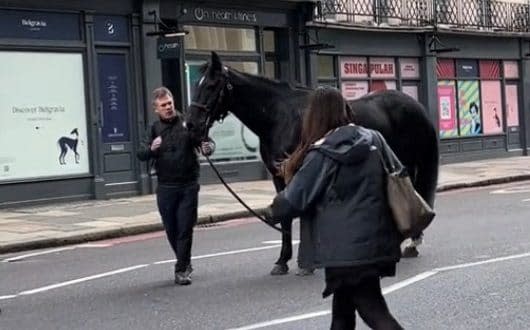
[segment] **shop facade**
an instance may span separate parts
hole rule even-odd
[[[146,96],[153,89],[160,85],[165,85],[173,92],[178,106],[182,109],[186,109],[190,102],[194,86],[201,76],[200,67],[210,59],[212,50],[221,56],[223,63],[242,72],[256,74],[297,84],[307,84],[306,77],[305,53],[299,48],[305,26],[306,17],[311,17],[312,5],[310,1],[276,1],[272,2],[258,1],[202,1],[198,3],[194,1],[183,2],[162,0],[144,8],[144,29],[146,33],[169,27],[178,27],[179,31],[185,31],[185,35],[174,40],[179,46],[179,51],[171,56],[161,55],[155,46],[160,43],[160,38],[144,37],[144,56],[146,60]],[[225,179],[229,181],[238,181],[266,179],[268,175],[260,159],[258,138],[232,115],[228,115],[221,124],[215,123],[209,134],[216,142],[216,151],[211,157]],[[201,183],[218,183],[219,181],[204,159],[201,159]],[[164,25],[153,24],[156,11],[159,16]],[[153,178],[146,177],[147,185],[153,185]]]
[[[415,2],[398,1],[394,3],[381,2],[378,7],[371,8],[372,1],[355,0],[351,1],[323,1],[315,13],[314,20],[306,25],[315,40],[334,47],[313,52],[311,70],[313,85],[332,85],[342,90],[344,97],[351,100],[380,89],[395,89],[403,91],[424,104],[429,115],[439,132],[440,146],[440,155],[442,162],[449,162],[527,154],[528,138],[528,93],[525,87],[528,83],[528,24],[528,3],[519,1],[480,1],[487,4],[487,12],[480,6],[474,6],[478,1],[468,0],[444,6],[448,1],[435,0],[422,7]]]
[[[0,158],[0,206],[5,207],[29,203],[126,196],[142,192],[137,179],[140,169],[134,155],[138,138],[137,122],[142,119],[143,100],[140,80],[141,74],[139,8],[131,1],[92,1],[89,5],[82,1],[49,1],[44,4],[40,1],[0,1]]]
[[[145,130],[155,118],[150,99],[152,89],[165,84],[174,93],[177,107],[184,110],[189,103],[194,83],[199,77],[199,67],[208,60],[212,51],[216,51],[226,64],[245,72],[306,84],[304,56],[298,46],[306,15],[312,11],[311,2],[305,1],[217,1],[171,1],[167,0],[71,1],[0,1],[0,153],[0,207],[88,199],[103,199],[152,193],[156,187],[156,177],[147,173],[147,165],[136,160],[136,150]],[[213,158],[228,181],[236,181],[267,178],[267,173],[259,160],[258,139],[236,119],[230,116],[212,129],[212,136],[217,142],[217,150]],[[164,36],[154,33],[168,27],[186,30],[187,34],[168,41]],[[201,183],[218,182],[209,168],[203,163]]]
[[[473,0],[463,0],[451,6],[437,6],[441,0],[429,0],[426,7],[422,1],[379,2],[375,8],[372,0],[284,1],[247,0],[213,1],[128,0],[112,1],[48,1],[0,1],[0,158],[0,207],[55,201],[108,198],[153,193],[157,180],[135,156],[139,142],[146,129],[155,118],[150,99],[152,89],[165,84],[173,92],[177,107],[185,111],[190,101],[194,84],[200,77],[200,67],[209,60],[212,51],[218,52],[225,64],[242,71],[309,86],[331,85],[340,89],[346,99],[351,100],[381,89],[401,90],[425,105],[427,113],[439,132],[441,160],[447,162],[527,154],[530,137],[528,110],[530,106],[530,51],[527,3],[483,0],[491,6],[472,7]],[[210,133],[218,144],[213,160],[228,181],[263,180],[269,176],[260,160],[258,138],[231,115],[221,124],[215,124]],[[201,184],[219,182],[204,161],[201,167]],[[465,12],[458,11],[460,4],[472,8]],[[163,31],[178,32],[174,37]]]

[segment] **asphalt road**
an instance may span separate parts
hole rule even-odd
[[[189,287],[173,285],[171,253],[162,232],[55,249],[35,251],[0,256],[0,329],[286,329],[329,329],[330,299],[322,300],[323,274],[320,270],[315,276],[302,278],[294,275],[295,262],[291,262],[291,274],[274,278],[268,274],[279,253],[278,234],[254,220],[245,219],[197,229],[194,244],[194,283]],[[517,184],[443,193],[438,196],[436,207],[438,216],[428,230],[418,258],[403,260],[398,264],[398,276],[382,281],[390,309],[406,329],[530,329],[530,182]],[[358,318],[359,329],[367,329]]]

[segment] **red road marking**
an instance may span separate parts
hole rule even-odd
[[[164,237],[166,232],[162,231],[157,231],[157,232],[128,236],[111,239],[103,240],[94,242],[94,243],[98,243],[109,244],[109,246],[111,246],[119,244],[129,243]]]
[[[108,246],[131,243],[153,239],[157,239],[161,237],[165,237],[165,231],[158,231],[156,232],[128,236],[115,238],[111,239],[101,240],[92,242],[92,244],[108,244]],[[195,230],[209,230],[223,228],[235,227],[240,225],[254,223],[259,221],[255,218],[248,217],[250,218],[244,218],[231,220],[215,223],[213,227],[196,227]]]

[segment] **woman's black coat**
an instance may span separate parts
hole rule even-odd
[[[338,128],[315,143],[306,156],[302,165],[286,188],[276,196],[271,207],[272,219],[302,216],[300,221],[309,221],[311,237],[301,237],[311,241],[309,254],[313,254],[315,267],[337,267],[365,265],[400,261],[400,243],[402,238],[393,222],[386,198],[385,185],[386,174],[382,165],[379,151],[385,141],[377,137],[376,132],[359,126],[349,125]]]

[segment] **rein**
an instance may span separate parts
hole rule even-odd
[[[221,182],[237,201],[244,207],[253,215],[265,224],[283,234],[291,236],[291,233],[286,231],[281,228],[274,225],[270,223],[264,218],[254,210],[245,203],[233,190],[226,182],[218,170],[208,156],[204,155],[204,156]]]

